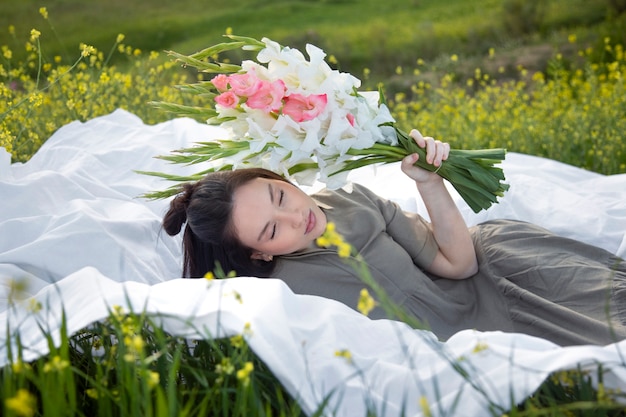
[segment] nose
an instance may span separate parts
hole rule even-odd
[[[299,211],[293,210],[281,210],[279,214],[279,220],[287,225],[292,227],[297,228],[301,227],[304,220],[303,216]]]

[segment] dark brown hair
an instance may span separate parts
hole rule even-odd
[[[257,178],[273,179],[289,182],[281,176],[271,171],[258,168],[249,168],[230,171],[219,171],[210,173],[196,183],[187,183],[181,186],[181,191],[170,203],[170,207],[163,220],[163,228],[171,236],[178,234],[184,226],[183,243],[183,277],[197,278],[221,268],[226,274],[233,270],[240,276],[251,276],[266,277],[270,275],[275,265],[273,260],[268,262],[250,258],[254,250],[241,244],[237,237],[232,223],[233,195],[239,187]]]

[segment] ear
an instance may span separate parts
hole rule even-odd
[[[266,262],[269,262],[273,260],[273,255],[270,255],[256,251],[251,254],[251,259],[260,260],[262,260]]]

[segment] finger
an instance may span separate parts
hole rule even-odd
[[[416,129],[412,129],[409,134],[410,138],[411,136],[420,148],[424,148],[425,144],[425,140],[421,133]]]
[[[450,152],[450,147],[449,143],[445,142],[443,143],[444,147],[444,154],[442,160],[447,160]]]
[[[433,162],[432,162],[434,166],[440,166],[444,156],[445,156],[445,144],[438,140],[437,141],[436,139],[435,144],[436,149],[434,157]]]
[[[408,155],[402,159],[401,164],[401,170],[406,173],[417,161],[419,159],[419,155],[417,153],[413,153],[413,154]]]
[[[426,143],[426,161],[430,164],[432,164],[436,156],[436,148],[437,146],[434,139],[435,138],[429,137],[424,138],[424,139]]]

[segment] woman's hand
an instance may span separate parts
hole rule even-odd
[[[409,134],[420,148],[425,148],[426,152],[426,162],[436,167],[440,167],[443,162],[448,158],[450,147],[448,143],[442,142],[431,137],[423,137],[418,130],[413,129]],[[441,181],[441,177],[436,174],[415,165],[418,159],[418,154],[414,153],[404,158],[401,164],[401,168],[404,173],[419,184],[431,181]]]
[[[427,270],[445,278],[456,279],[464,279],[476,273],[477,269],[477,261],[473,243],[466,225],[452,198],[446,188],[442,178],[436,173],[421,168],[414,165],[418,158],[417,154],[412,154],[402,159],[401,168],[404,173],[415,181],[430,218],[432,231],[439,248],[437,255]],[[436,140],[431,137],[424,137],[414,128],[409,134],[420,147],[426,149],[426,162],[438,168],[448,157],[450,149],[448,144]]]

